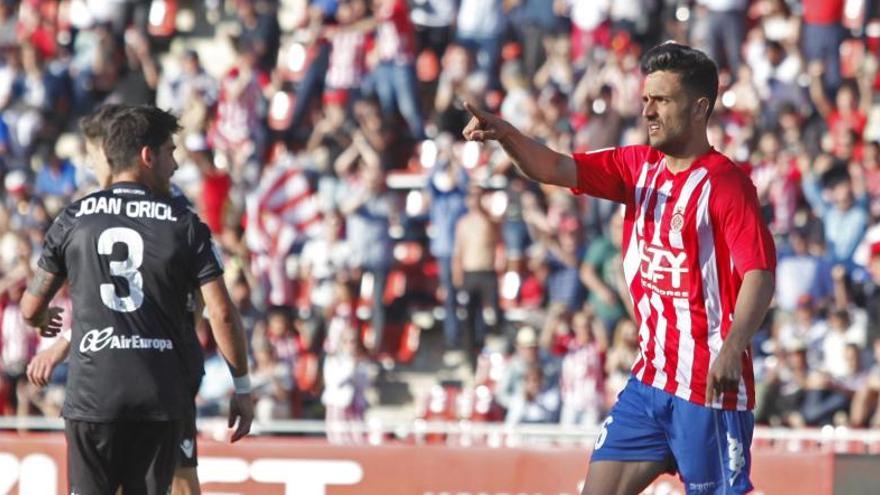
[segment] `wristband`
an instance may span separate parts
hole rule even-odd
[[[72,329],[68,329],[60,333],[61,337],[68,342],[70,342],[72,337]]]
[[[250,378],[247,374],[239,377],[233,377],[233,383],[236,394],[249,394],[251,391],[251,383]]]

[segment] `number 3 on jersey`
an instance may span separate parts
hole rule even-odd
[[[122,261],[109,261],[110,276],[125,278],[127,282],[130,295],[123,297],[118,296],[114,284],[110,283],[99,284],[100,294],[102,302],[112,310],[120,312],[133,312],[141,306],[144,298],[142,273],[138,270],[143,261],[143,240],[139,233],[129,228],[115,227],[104,230],[98,238],[97,250],[99,255],[111,255],[114,247],[118,242],[127,245],[128,257]]]

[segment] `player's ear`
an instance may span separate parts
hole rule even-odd
[[[140,158],[142,163],[148,167],[152,167],[155,157],[153,149],[148,146],[143,146],[140,151]]]
[[[696,99],[692,108],[695,117],[699,119],[705,118],[708,113],[709,107],[709,99],[705,97],[701,97]]]

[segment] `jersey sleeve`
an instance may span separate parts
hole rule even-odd
[[[50,273],[67,277],[67,271],[65,263],[64,248],[67,242],[67,236],[70,231],[68,223],[64,216],[66,212],[61,212],[55,219],[45,235],[43,248],[37,264],[40,268]]]
[[[621,203],[628,203],[633,198],[635,185],[634,170],[647,160],[647,147],[633,146],[610,148],[589,152],[572,154],[577,170],[577,187],[572,189],[573,194],[584,194]]]
[[[195,259],[195,263],[193,267],[195,278],[200,286],[222,275],[224,271],[223,267],[222,258],[218,248],[213,241],[209,227],[204,223],[194,216],[193,221],[193,244]]]
[[[730,173],[713,182],[713,190],[710,202],[710,209],[714,221],[718,223],[718,231],[722,231],[737,273],[741,276],[752,270],[767,270],[775,273],[777,259],[773,238],[762,217],[755,187],[747,176],[741,173]]]

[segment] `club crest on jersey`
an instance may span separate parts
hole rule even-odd
[[[643,242],[640,256],[641,260],[640,267],[640,275],[644,286],[662,296],[669,297],[685,298],[689,296],[689,282],[686,251],[671,249]]]
[[[672,217],[670,221],[670,232],[676,234],[680,233],[684,225],[685,220],[684,217],[684,209],[678,206],[673,213]]]

